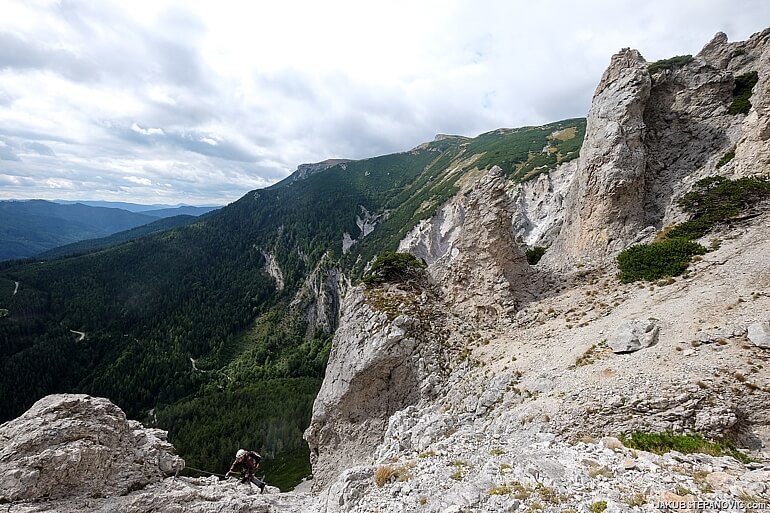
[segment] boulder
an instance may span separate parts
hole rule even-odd
[[[654,320],[633,320],[623,324],[608,338],[608,344],[614,353],[624,353],[636,351],[640,349],[649,347],[657,343],[660,329]]]
[[[124,495],[175,474],[184,467],[184,461],[174,454],[174,447],[166,441],[166,433],[160,430],[143,428],[138,422],[127,420],[123,411],[106,399],[80,395],[61,394],[48,396],[38,401],[24,415],[0,425],[0,502],[25,500]]]
[[[751,343],[761,348],[770,349],[770,322],[759,322],[750,325],[748,328],[748,338]]]

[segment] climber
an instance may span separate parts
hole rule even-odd
[[[265,482],[255,477],[254,475],[261,461],[261,456],[257,453],[253,451],[247,451],[243,449],[239,449],[236,454],[236,458],[226,475],[228,477],[235,473],[240,473],[242,483],[252,483],[260,488],[260,493],[264,493]]]

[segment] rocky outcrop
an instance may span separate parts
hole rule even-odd
[[[432,264],[449,253],[460,233],[464,223],[466,207],[465,195],[461,193],[453,197],[440,207],[438,211],[432,218],[420,221],[400,242],[398,248],[398,252],[409,252],[427,264]]]
[[[282,271],[275,257],[271,252],[261,251],[262,254],[265,260],[265,272],[274,280],[277,291],[282,291],[285,285]]]
[[[160,481],[166,476],[175,474],[184,467],[184,461],[174,454],[174,448],[165,440],[165,431],[144,428],[137,422],[127,420],[123,412],[108,400],[82,395],[53,395],[42,399],[23,415],[0,426],[0,466],[3,470],[0,480],[0,502],[47,498],[51,499],[77,496],[90,497],[122,495]]]
[[[500,167],[495,167],[446,202],[432,218],[420,222],[399,244],[398,251],[411,253],[429,265],[429,273],[441,286],[444,295],[453,306],[455,313],[466,319],[487,324],[493,324],[512,315],[520,305],[533,297],[535,288],[523,246],[515,240],[511,228],[513,221],[513,204],[507,192],[507,181],[503,178]],[[535,222],[542,226],[552,220],[540,219],[532,222],[522,213],[517,218],[523,230],[534,230]],[[543,195],[550,195],[548,202],[560,201],[553,194],[542,190]],[[539,185],[549,182],[547,177],[538,181]],[[563,170],[556,175],[561,184]],[[544,211],[539,207],[533,207],[533,211]],[[524,202],[519,193],[517,201]]]
[[[382,212],[378,214],[369,213],[369,210],[362,205],[358,205],[361,213],[355,217],[355,222],[358,229],[358,234],[355,238],[348,232],[343,232],[342,243],[342,248],[343,254],[347,254],[352,246],[372,233],[381,220],[387,218],[387,212]]]
[[[366,290],[359,287],[350,291],[343,303],[341,324],[335,335],[323,384],[315,401],[310,425],[304,436],[310,446],[315,488],[324,487],[344,469],[364,463],[372,463],[374,450],[382,440],[389,417],[402,408],[433,396],[444,362],[441,334],[431,328],[436,313],[430,310],[429,291],[418,292],[389,287]],[[396,316],[393,311],[405,312]]]
[[[464,212],[462,228],[445,255],[428,269],[440,285],[444,296],[449,299],[453,309],[461,318],[486,325],[494,325],[499,321],[511,317],[522,304],[534,296],[532,275],[524,250],[514,239],[511,228],[512,218],[510,199],[506,192],[506,180],[502,177],[500,168],[495,167],[475,182],[472,189],[464,194]]]
[[[603,264],[631,243],[643,240],[665,225],[682,218],[673,201],[701,178],[716,174],[739,176],[764,173],[770,160],[770,94],[768,88],[770,73],[770,31],[763,31],[744,42],[728,43],[725,35],[720,33],[689,63],[660,70],[651,75],[647,70],[648,64],[637,51],[625,49],[614,56],[595,93],[587,121],[587,130],[574,180],[564,200],[564,223],[544,262],[558,268],[577,263]],[[756,70],[760,77],[751,97],[752,108],[748,115],[729,113],[736,75]],[[735,159],[717,169],[717,162],[731,147],[735,147]]]
[[[416,289],[391,286],[352,290],[344,302],[340,326],[335,335],[324,382],[314,405],[311,423],[304,436],[310,445],[316,488],[324,487],[345,468],[372,462],[377,445],[381,443],[390,419],[395,413],[433,397],[439,377],[446,367],[448,345],[446,333],[453,321],[445,312],[448,305],[460,318],[484,325],[493,325],[516,310],[519,303],[530,297],[529,268],[523,250],[515,243],[511,230],[510,200],[499,168],[494,168],[476,183],[443,206],[435,217],[419,227],[401,244],[432,264],[428,270],[440,289],[440,294],[427,280]]]
[[[742,124],[742,133],[735,145],[735,157],[730,169],[736,176],[748,176],[764,172],[770,165],[770,28],[754,35],[747,41],[731,43],[722,40],[720,33],[699,55],[708,62],[717,62],[736,75],[756,70],[759,79],[753,90],[750,100],[752,107]]]
[[[317,511],[315,498],[302,493],[281,496],[277,488],[267,487],[263,496],[256,487],[242,484],[237,480],[221,481],[216,477],[193,479],[174,476],[184,468],[184,461],[176,455],[174,449],[167,441],[165,431],[145,428],[135,421],[127,420],[122,410],[106,399],[80,395],[49,395],[36,403],[24,415],[0,426],[0,503],[7,503],[8,510],[17,513],[49,512],[66,513],[137,513],[166,512],[233,513],[281,511],[285,513],[304,513]]]
[[[620,250],[645,226],[644,202],[645,172],[645,155],[644,144],[645,130],[644,111],[650,95],[651,81],[646,62],[637,50],[624,49],[613,57],[596,90],[587,119],[586,133],[581,150],[576,177],[566,197],[564,223],[553,247],[545,257],[567,260],[596,259]]]
[[[349,159],[328,159],[320,162],[300,164],[294,173],[285,179],[282,183],[292,183],[292,182],[305,179],[317,173],[339,164],[344,164],[352,161]]]
[[[313,270],[309,273],[300,289],[291,302],[292,309],[299,310],[301,316],[307,323],[306,337],[311,337],[320,329],[326,336],[332,333],[337,329],[340,311],[340,300],[349,286],[349,280],[342,272],[339,267],[331,262],[326,254]]]

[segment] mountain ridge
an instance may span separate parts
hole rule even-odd
[[[652,71],[639,52],[626,49],[614,56],[597,90],[587,122],[578,126],[537,126],[526,140],[499,139],[528,131],[494,131],[461,145],[443,139],[404,153],[333,166],[283,188],[254,191],[203,223],[139,241],[163,265],[162,252],[172,252],[186,268],[164,268],[197,315],[217,313],[212,284],[229,284],[230,295],[219,299],[243,309],[216,317],[217,325],[241,322],[248,335],[238,340],[187,317],[187,311],[122,299],[116,306],[62,301],[59,291],[41,286],[56,277],[61,288],[79,277],[78,265],[107,266],[106,257],[6,270],[4,277],[22,283],[19,294],[47,291],[53,304],[61,303],[57,321],[83,318],[80,309],[105,308],[91,323],[120,311],[120,328],[132,331],[136,349],[109,357],[133,366],[167,370],[192,381],[201,394],[156,410],[184,449],[208,439],[179,437],[180,420],[206,408],[206,426],[227,434],[228,420],[217,415],[216,404],[235,409],[227,383],[265,387],[281,376],[292,389],[293,368],[320,382],[307,432],[317,492],[247,498],[240,504],[224,501],[215,481],[163,480],[133,495],[139,512],[154,498],[178,497],[180,485],[192,502],[209,493],[226,512],[251,507],[267,511],[280,504],[286,511],[353,512],[376,511],[488,512],[510,510],[653,511],[657,504],[760,502],[770,496],[767,351],[755,337],[770,320],[770,275],[762,257],[770,251],[767,211],[722,225],[698,240],[711,248],[681,276],[629,285],[618,281],[616,255],[631,244],[652,242],[686,214],[676,200],[704,176],[766,175],[770,119],[770,30],[732,44],[719,34],[690,62]],[[356,283],[374,254],[403,245],[432,261],[398,279],[371,286]],[[207,329],[203,338],[193,329],[167,343],[147,343],[166,334],[164,326],[137,331],[137,322],[153,321],[128,310],[133,303],[172,316],[168,322]],[[715,440],[709,455],[642,446],[633,437],[675,435],[693,444],[693,432]],[[749,69],[759,71],[748,114],[729,114],[735,78]],[[318,313],[321,301],[341,320],[339,326],[322,326],[308,339],[309,313]],[[222,437],[224,447],[247,445],[269,453],[277,446],[262,440]],[[514,237],[514,228],[531,246],[547,242],[543,259],[528,265],[523,241]],[[136,356],[178,348],[162,365]],[[251,321],[243,302],[242,281],[251,280],[248,306],[260,313]],[[151,391],[173,400],[175,392],[157,381]],[[32,308],[16,309],[4,318],[18,323]],[[572,127],[576,132],[566,147],[557,135]],[[218,268],[219,264],[242,258],[243,268]],[[310,212],[291,204],[297,197],[315,206]],[[111,275],[90,272],[92,288]],[[586,135],[578,152],[571,148],[582,127]],[[292,337],[298,351],[280,353]],[[38,511],[49,506],[33,502],[25,511]],[[115,346],[109,336],[91,343]],[[205,234],[217,244],[197,245]],[[216,378],[206,382],[196,366]],[[191,467],[203,461],[190,452]],[[208,274],[191,264],[201,259]],[[290,427],[275,422],[268,432]],[[126,249],[126,264],[138,255]],[[224,338],[211,347],[211,335]]]
[[[91,207],[79,204],[63,205],[43,200],[26,200],[14,201],[0,201],[0,211],[3,215],[0,238],[2,242],[0,253],[0,260],[30,257],[48,249],[79,240],[103,236],[149,223],[157,219],[150,216],[119,209],[100,207]]]
[[[24,265],[10,265],[2,272],[6,283],[20,282],[18,295],[0,296],[0,307],[10,312],[0,323],[0,336],[9,341],[1,360],[2,419],[17,415],[47,391],[74,391],[109,397],[130,415],[170,428],[170,437],[195,467],[211,466],[224,471],[229,457],[223,441],[204,434],[210,431],[201,417],[191,417],[188,411],[205,409],[226,422],[233,438],[249,441],[279,466],[283,457],[303,469],[279,485],[289,487],[310,470],[307,447],[301,439],[329,352],[330,337],[337,325],[341,293],[364,272],[367,262],[384,250],[394,250],[412,224],[429,217],[465,183],[500,161],[509,175],[529,173],[546,144],[554,147],[540,172],[556,165],[560,148],[566,159],[582,137],[585,122],[579,118],[527,129],[484,134],[479,140],[431,142],[426,148],[338,164],[283,187],[256,190],[197,222],[92,253]],[[57,372],[34,389],[20,385],[36,371],[42,353]],[[261,412],[248,412],[256,429],[247,432],[233,415],[247,399],[253,403],[265,403]],[[303,392],[293,397],[301,414],[272,404],[292,385]],[[574,137],[566,141],[548,140],[553,131],[571,126]],[[87,344],[80,344],[69,330],[84,333]]]

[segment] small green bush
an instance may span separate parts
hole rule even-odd
[[[671,432],[649,433],[635,431],[628,437],[622,435],[618,438],[626,447],[661,454],[674,450],[684,454],[699,453],[715,456],[729,455],[745,464],[753,460],[740,451],[730,441],[713,442],[707,440],[699,434],[678,435]]]
[[[733,147],[723,155],[717,163],[715,167],[720,168],[725,165],[732,160],[735,156],[735,147]]]
[[[667,68],[668,70],[684,66],[693,61],[692,55],[681,55],[657,61],[648,66],[648,70],[651,75]]]
[[[751,107],[750,99],[752,91],[758,80],[758,74],[755,70],[735,77],[735,84],[733,92],[733,101],[729,108],[729,114],[748,114]]]
[[[526,254],[527,260],[530,265],[536,265],[545,253],[546,249],[547,248],[539,246],[535,246],[531,248],[526,250]]]
[[[421,276],[421,270],[428,266],[409,253],[403,253],[387,252],[378,256],[373,263],[371,268],[365,275],[363,279],[364,283],[371,286],[381,284],[387,282],[405,282],[410,280],[417,279]]]
[[[665,235],[669,238],[676,238],[697,239],[708,233],[714,226],[730,221],[756,205],[766,198],[770,197],[770,180],[765,177],[746,177],[735,180],[731,180],[718,176],[703,179],[696,183],[692,190],[679,199],[677,203],[683,210],[691,215],[691,219],[674,227]]]
[[[706,248],[699,244],[683,238],[673,238],[651,243],[632,246],[624,250],[618,255],[617,259],[620,272],[618,277],[624,284],[640,280],[654,281],[665,276],[678,276],[686,270],[693,256],[706,253]]]

